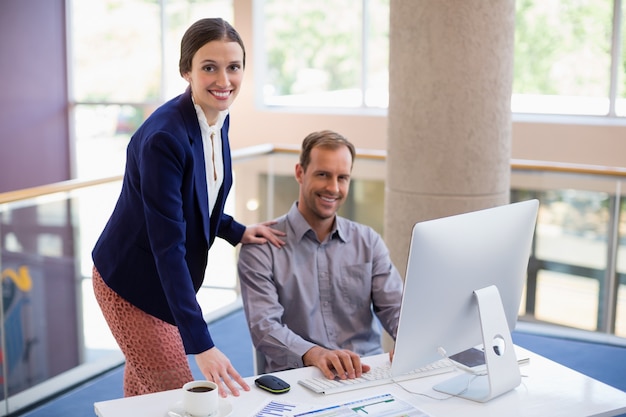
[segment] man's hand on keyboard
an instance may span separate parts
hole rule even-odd
[[[315,346],[307,351],[303,356],[303,362],[305,366],[314,366],[321,370],[325,377],[329,379],[339,378],[340,379],[351,379],[361,377],[362,373],[370,371],[370,365],[362,364],[359,356],[354,352],[347,350],[329,350],[319,346]]]

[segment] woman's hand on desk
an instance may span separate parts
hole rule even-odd
[[[215,382],[219,388],[219,393],[221,397],[225,397],[229,394],[225,387],[226,386],[234,396],[239,396],[239,390],[235,382],[246,391],[250,390],[249,386],[235,369],[228,358],[220,351],[215,347],[194,356],[200,370],[207,380]]]
[[[307,351],[303,356],[303,362],[305,366],[314,366],[321,370],[325,377],[329,379],[333,379],[337,377],[341,379],[349,379],[361,377],[362,373],[370,371],[370,366],[365,364],[361,363],[359,355],[349,350],[329,350],[319,346],[315,346]]]

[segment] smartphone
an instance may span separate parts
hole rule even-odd
[[[486,371],[486,366],[484,353],[482,349],[474,348],[469,349],[461,352],[451,356],[448,358],[455,362],[458,367],[468,372],[475,373],[482,373]]]
[[[461,370],[475,374],[484,374],[486,371],[486,366],[484,352],[481,348],[474,347],[449,357]],[[518,363],[520,366],[528,364],[529,358],[525,356],[523,357],[518,356]]]

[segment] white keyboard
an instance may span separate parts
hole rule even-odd
[[[391,366],[389,362],[382,366],[371,368],[369,372],[363,374],[358,378],[341,380],[339,379],[330,380],[324,377],[310,378],[299,380],[298,383],[311,390],[317,393],[324,394],[332,394],[386,384],[392,382],[397,382],[420,378],[444,373],[454,371],[457,367],[448,359],[440,359],[440,360],[397,377],[391,377]]]

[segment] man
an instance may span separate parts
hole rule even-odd
[[[359,377],[370,369],[359,357],[382,353],[381,330],[374,313],[388,333],[395,338],[398,324],[402,291],[402,279],[390,259],[388,250],[380,235],[369,227],[338,216],[337,212],[348,194],[355,150],[353,145],[340,134],[330,131],[311,133],[304,139],[299,163],[295,166],[295,177],[299,184],[299,197],[288,213],[279,218],[273,227],[286,233],[285,245],[280,249],[267,245],[247,245],[241,248],[238,269],[245,311],[254,345],[265,357],[266,364],[265,373],[305,366],[317,366],[329,380],[336,375],[342,379]]]

